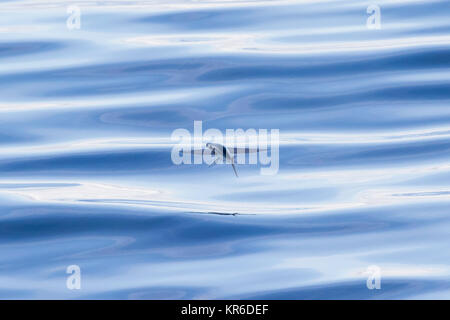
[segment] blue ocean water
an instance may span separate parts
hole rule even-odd
[[[400,299],[450,299],[450,1],[264,0],[83,1],[11,0],[0,3],[0,299]],[[179,127],[192,131],[194,120],[202,120],[204,128],[280,129],[279,172],[271,176],[261,175],[259,165],[238,165],[239,179],[228,165],[174,165],[171,159],[171,133]],[[367,28],[367,8],[373,4],[380,9],[380,29]],[[81,289],[69,289],[67,266],[79,265]],[[379,267],[381,288],[367,288],[370,266]],[[72,16],[79,11],[79,29]]]

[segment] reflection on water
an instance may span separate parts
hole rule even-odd
[[[368,2],[355,1],[78,1],[14,0],[1,3],[0,36],[0,298],[51,298],[212,299],[217,298],[332,299],[450,298],[450,240],[450,107],[450,40],[449,1],[375,1],[381,8],[381,30],[369,30],[366,26]],[[280,129],[280,170],[276,176],[261,176],[258,165],[238,165],[239,180],[228,166],[174,165],[171,161],[171,132],[179,127],[192,131],[194,120],[202,120],[206,128],[257,128]],[[66,267],[79,264],[82,275],[81,291],[66,289]],[[368,266],[381,267],[381,291],[366,288]],[[67,6],[77,4],[81,13],[80,29],[67,29]]]

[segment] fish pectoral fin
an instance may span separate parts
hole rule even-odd
[[[217,164],[217,163],[219,159],[220,158],[216,158],[209,166],[210,167],[212,167]]]

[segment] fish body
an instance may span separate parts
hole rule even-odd
[[[237,178],[238,176],[237,171],[235,167],[234,160],[234,154],[232,155],[226,147],[220,144],[216,143],[208,143],[207,142],[206,147],[211,150],[211,152],[215,154],[216,158],[213,164],[216,164],[219,159],[223,159],[225,163],[231,163],[233,169],[236,176]]]

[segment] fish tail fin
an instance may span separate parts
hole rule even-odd
[[[234,163],[232,163],[232,167],[236,176],[237,178],[238,176]]]

